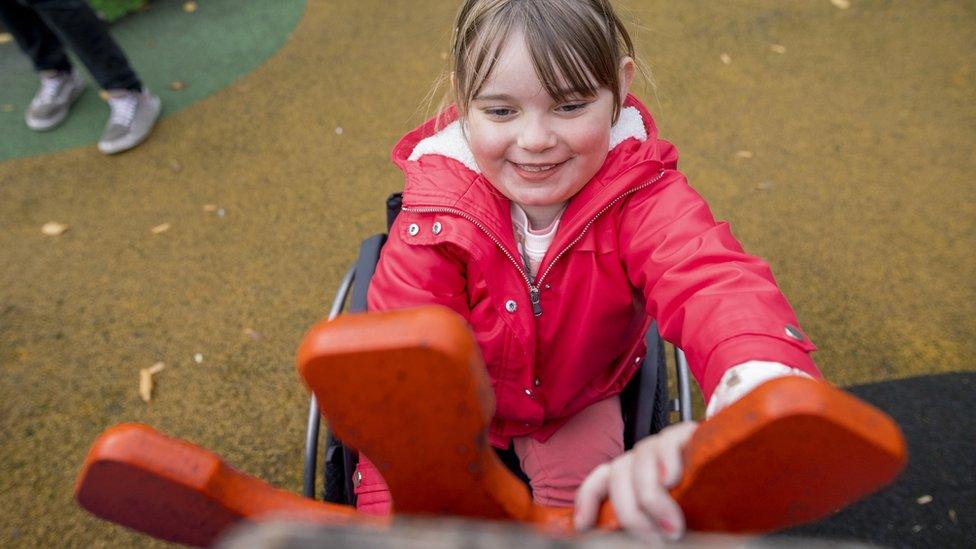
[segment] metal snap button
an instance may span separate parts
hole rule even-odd
[[[435,222],[432,226],[432,231],[434,235],[439,235],[442,230],[442,226],[440,222]]]
[[[418,234],[420,230],[419,225],[415,224],[417,223],[413,223],[408,226],[408,233],[410,236],[414,236]]]
[[[540,386],[541,385],[541,381],[540,378],[536,377],[533,382],[536,387]]]
[[[362,480],[363,475],[361,471],[356,471],[353,477],[353,484],[356,488],[360,487]]]
[[[505,308],[507,312],[511,313],[515,313],[516,312],[518,307],[516,302],[513,300],[508,300],[505,304]]]
[[[785,325],[785,331],[786,335],[791,338],[798,341],[803,341],[804,337],[801,331],[797,327],[790,325]]]
[[[642,357],[639,356],[635,358],[635,364],[639,364],[641,362],[642,358]]]
[[[532,395],[533,394],[531,389],[525,387],[524,392],[526,395],[531,397]]]

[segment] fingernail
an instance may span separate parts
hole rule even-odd
[[[677,528],[674,524],[667,520],[663,519],[658,519],[657,523],[661,529],[669,538],[673,540],[677,540],[680,536]]]

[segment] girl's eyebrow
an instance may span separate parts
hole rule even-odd
[[[484,94],[486,95],[479,94],[472,99],[472,101],[514,101],[513,97],[507,94]]]
[[[499,101],[514,102],[515,100],[511,95],[505,94],[479,94],[472,99],[472,101]],[[588,90],[583,90],[572,88],[567,88],[559,90],[559,95],[563,97],[588,96],[592,93]]]

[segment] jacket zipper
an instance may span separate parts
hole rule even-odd
[[[530,302],[535,317],[541,316],[543,311],[541,306],[540,291],[542,283],[553,267],[566,252],[580,241],[596,220],[622,199],[657,182],[665,175],[662,169],[654,178],[642,184],[626,190],[617,196],[592,217],[588,221],[578,235],[557,254],[534,284],[523,267],[503,245],[498,238],[477,219],[463,211],[455,208],[443,207],[402,207],[402,211],[421,213],[451,213],[464,218],[471,222],[485,233],[503,253],[516,268],[525,281],[528,288]]]

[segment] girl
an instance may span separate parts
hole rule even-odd
[[[467,0],[459,10],[453,35],[450,108],[400,139],[392,159],[406,174],[402,212],[391,230],[368,293],[372,311],[436,303],[448,306],[468,320],[480,345],[496,397],[496,413],[490,428],[490,444],[501,450],[514,449],[539,504],[569,506],[587,474],[624,453],[619,395],[645,355],[644,335],[654,317],[664,337],[684,350],[712,414],[771,376],[818,373],[808,354],[814,350],[764,261],[745,254],[725,223],[716,223],[705,203],[677,170],[677,150],[659,137],[649,111],[628,92],[635,73],[634,47],[607,0]],[[656,490],[609,490],[621,522],[633,531],[678,536],[684,530],[681,513],[664,488],[681,476],[679,449],[695,427],[687,425],[661,433],[644,459],[661,465],[641,468],[640,487],[650,483]],[[366,458],[357,471],[359,506],[366,512],[387,512],[390,503],[381,478]],[[598,470],[582,503],[578,526],[590,525],[588,502],[606,492],[606,470]]]

